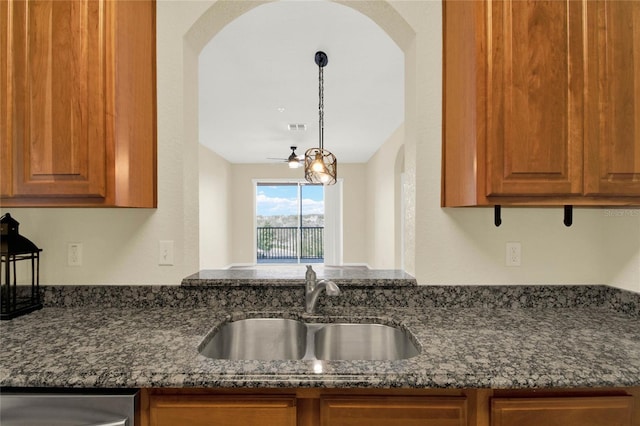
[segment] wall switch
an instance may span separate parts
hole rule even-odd
[[[158,265],[174,265],[174,240],[160,240],[159,243],[159,256]]]
[[[82,243],[75,242],[67,244],[67,266],[82,266],[82,261],[83,247]]]
[[[521,242],[506,242],[506,266],[521,266]]]

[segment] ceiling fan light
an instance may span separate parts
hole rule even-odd
[[[291,149],[291,153],[289,156],[286,161],[288,164],[289,168],[293,168],[292,169],[301,167],[301,163],[300,165],[301,160],[298,156],[295,151],[298,148],[295,146],[291,146],[290,149]]]
[[[301,165],[298,159],[296,158],[292,159],[290,159],[288,160],[288,164],[289,168],[296,169],[294,168],[299,168]]]

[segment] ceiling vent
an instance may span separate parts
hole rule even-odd
[[[288,125],[288,129],[291,131],[306,131],[306,124],[297,124],[293,123]]]

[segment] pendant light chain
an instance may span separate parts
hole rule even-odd
[[[324,133],[324,109],[323,86],[323,66],[319,66],[319,147],[321,150],[324,149],[323,139]]]

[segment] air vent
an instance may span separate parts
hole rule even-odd
[[[306,124],[297,124],[293,123],[288,125],[288,129],[291,131],[306,131]]]

